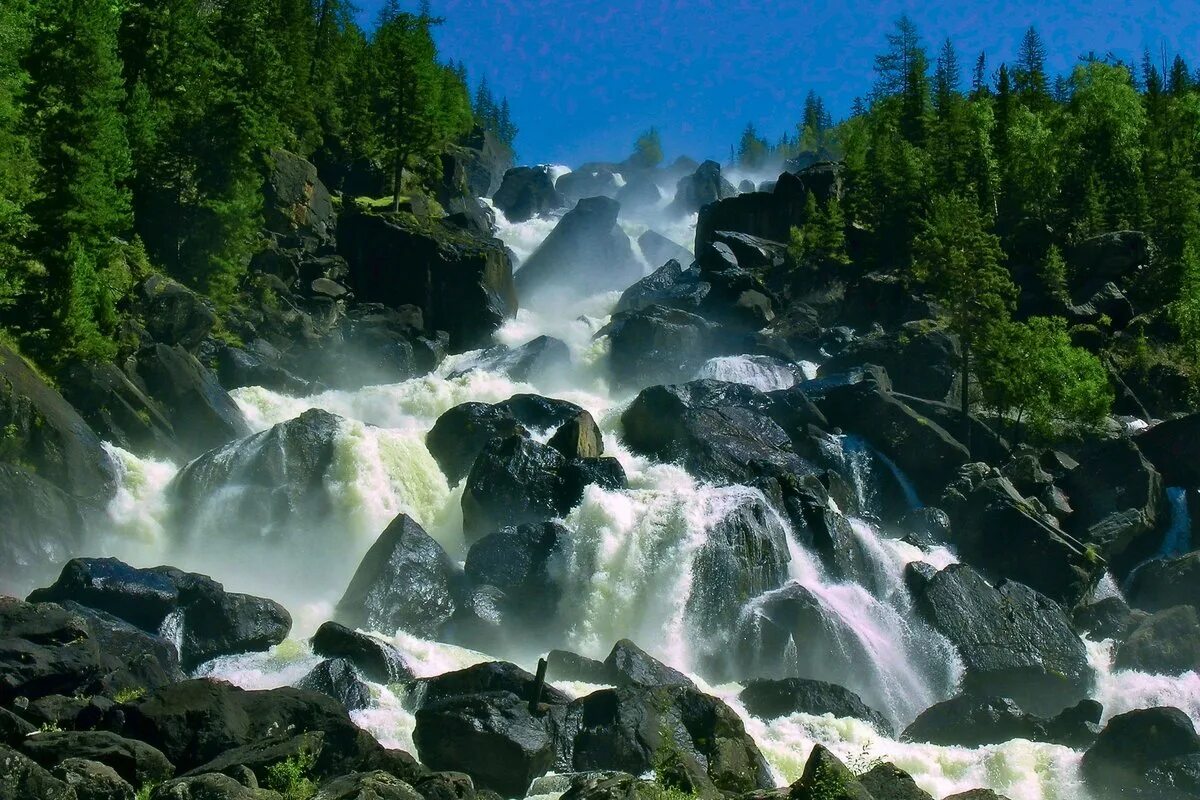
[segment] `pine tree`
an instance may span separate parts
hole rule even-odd
[[[736,162],[739,166],[752,170],[760,169],[764,166],[769,150],[767,141],[760,137],[752,123],[748,123],[742,134],[738,144],[736,153],[737,157]]]
[[[1025,33],[1019,51],[1017,66],[1012,75],[1016,93],[1025,104],[1037,110],[1045,109],[1050,98],[1045,67],[1046,53],[1044,42],[1035,27],[1031,26]]]
[[[29,43],[31,9],[27,3],[14,1],[0,8],[0,324],[6,321],[12,325],[25,315],[16,305],[36,268],[28,249],[27,239],[33,224],[26,208],[32,200],[36,168],[24,120],[25,94],[29,78],[20,61]]]
[[[660,134],[656,128],[652,127],[638,136],[634,144],[634,156],[640,166],[644,168],[654,168],[662,162],[664,156]]]
[[[990,95],[990,88],[988,84],[987,73],[987,60],[986,53],[981,51],[977,57],[972,76],[971,93],[971,99],[977,100]]]
[[[1181,55],[1176,55],[1171,68],[1167,83],[1167,91],[1174,96],[1180,96],[1188,92],[1193,83],[1190,75],[1188,65]]]
[[[956,50],[951,39],[947,37],[942,46],[936,63],[934,89],[934,110],[939,118],[944,119],[950,112],[952,101],[959,91],[961,78],[961,71]]]
[[[36,152],[40,168],[37,183],[38,198],[32,208],[38,227],[37,240],[48,271],[48,298],[55,315],[57,356],[108,357],[113,351],[100,326],[114,323],[118,286],[110,267],[119,255],[114,240],[129,233],[133,222],[127,183],[132,169],[121,109],[124,93],[116,42],[120,18],[112,4],[103,0],[38,0],[28,66],[31,79],[31,118],[36,120]]]
[[[498,117],[498,134],[502,142],[512,149],[519,131],[513,119],[508,99],[505,97],[502,101]]]

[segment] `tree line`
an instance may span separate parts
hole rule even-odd
[[[261,246],[261,189],[271,150],[283,148],[313,160],[332,185],[364,170],[399,200],[407,173],[433,168],[429,157],[470,131],[475,120],[464,67],[441,63],[432,32],[441,21],[423,3],[418,13],[408,13],[389,0],[370,32],[356,24],[350,0],[8,0],[0,6],[0,328],[42,363],[52,366],[70,358],[104,359],[115,353],[122,320],[118,302],[150,269],[163,271],[224,305],[234,302],[252,254]]]

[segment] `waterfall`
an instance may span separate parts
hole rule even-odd
[[[791,388],[797,381],[795,372],[785,364],[774,359],[758,356],[744,355],[742,356],[724,356],[711,359],[701,366],[696,375],[698,379],[706,378],[747,385],[765,392]]]
[[[1186,489],[1179,487],[1169,487],[1167,491],[1171,512],[1169,527],[1165,536],[1159,553],[1160,557],[1169,558],[1189,553],[1192,548],[1191,518]]]

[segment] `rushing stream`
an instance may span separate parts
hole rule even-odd
[[[562,615],[568,634],[560,646],[602,659],[617,638],[629,637],[672,666],[695,674],[706,636],[690,629],[685,611],[691,588],[693,560],[712,526],[756,493],[748,488],[704,486],[679,466],[655,463],[627,451],[620,442],[619,412],[633,398],[610,390],[604,367],[606,341],[597,338],[619,296],[612,292],[549,309],[524,309],[498,333],[498,340],[513,347],[545,334],[567,342],[574,366],[533,386],[470,367],[475,353],[450,358],[433,374],[396,384],[296,398],[259,388],[238,389],[233,395],[257,431],[293,418],[313,407],[345,418],[337,440],[329,513],[264,559],[230,559],[222,541],[252,542],[260,535],[229,516],[229,497],[212,496],[187,523],[187,543],[173,540],[167,487],[178,467],[114,449],[123,483],[109,510],[111,530],[94,542],[97,555],[113,555],[144,566],[165,562],[212,574],[233,589],[273,597],[289,606],[297,622],[292,639],[267,653],[221,659],[200,670],[253,689],[293,684],[319,661],[303,641],[330,613],[372,540],[401,512],[411,515],[456,558],[465,559],[460,503],[463,487],[450,485],[423,442],[439,415],[465,401],[500,402],[520,391],[567,398],[592,412],[605,434],[606,451],[622,461],[630,488],[611,492],[592,486],[564,522],[573,533],[564,560]],[[944,547],[928,551],[886,536],[866,520],[851,521],[858,561],[867,565],[862,583],[839,582],[827,576],[818,559],[788,536],[791,580],[807,589],[821,604],[837,646],[814,665],[790,652],[771,670],[841,682],[903,729],[925,707],[953,695],[962,668],[949,644],[915,620],[902,579],[905,564],[921,559],[941,569],[956,559]],[[895,762],[936,798],[984,785],[1017,800],[1086,800],[1079,773],[1080,753],[1060,746],[1019,741],[975,749],[907,743],[883,737],[863,721],[800,714],[767,723],[749,716],[737,701],[738,686],[697,683],[725,700],[742,715],[782,785],[798,778],[813,743],[822,742],[857,770],[881,759]],[[1179,706],[1200,724],[1200,680],[1194,672],[1175,678],[1112,671],[1110,643],[1087,643],[1099,676],[1096,695],[1109,715],[1158,703]],[[803,364],[793,371],[747,357],[725,357],[706,363],[699,375],[772,390],[814,377],[815,365]],[[377,703],[353,716],[386,744],[412,750],[413,715],[404,708],[401,687],[373,686]],[[385,630],[420,675],[433,675],[488,659],[485,655]],[[869,510],[876,490],[871,464],[890,471],[913,505],[920,503],[902,473],[867,454],[860,442],[842,440],[843,456],[852,465],[858,506]],[[512,226],[498,213],[499,237],[523,259],[553,230],[554,220],[538,219]],[[651,227],[675,241],[691,245],[696,217],[622,223],[632,238]],[[595,687],[566,683],[564,691],[580,695]],[[521,653],[526,669],[541,654]],[[742,613],[752,615],[765,597],[752,602]]]

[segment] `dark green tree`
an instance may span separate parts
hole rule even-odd
[[[763,138],[759,136],[753,124],[748,122],[738,143],[736,152],[738,165],[747,169],[756,170],[764,167],[770,151],[769,143]]]
[[[28,75],[20,61],[28,47],[31,28],[31,10],[27,2],[14,0],[0,8],[0,323],[14,324],[25,316],[16,305],[27,284],[39,268],[29,251],[27,238],[33,223],[26,208],[34,198],[33,192],[36,169],[24,115]]]
[[[660,134],[656,128],[651,127],[639,135],[634,144],[634,156],[640,165],[646,168],[652,168],[658,166],[662,161],[664,157]]]
[[[1047,54],[1043,40],[1035,27],[1031,26],[1025,33],[1020,47],[1016,66],[1012,75],[1015,91],[1022,102],[1035,110],[1044,110],[1050,103],[1049,84],[1045,66]]]

